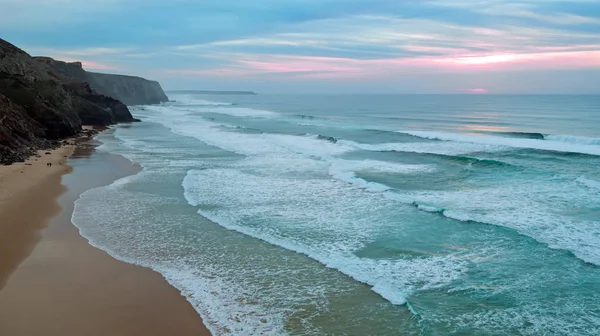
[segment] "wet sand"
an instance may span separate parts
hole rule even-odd
[[[0,307],[0,335],[20,336],[25,335],[91,335],[145,335],[210,335],[199,316],[189,302],[159,274],[151,270],[119,261],[88,244],[71,222],[74,201],[86,190],[111,183],[118,178],[136,173],[139,168],[120,156],[94,151],[94,145],[83,143],[76,148],[68,163],[71,167],[58,164],[59,169],[29,166],[23,169],[53,169],[52,173],[37,173],[36,177],[19,182],[10,177],[27,173],[9,173],[0,171],[3,180],[0,184],[0,278]],[[73,148],[62,148],[56,158],[67,155]]]
[[[65,191],[65,187],[60,183],[62,175],[70,172],[70,167],[65,164],[68,156],[72,153],[74,146],[66,146],[52,151],[39,151],[40,158],[34,157],[23,163],[18,163],[8,166],[0,166],[0,290],[5,286],[8,277],[31,252],[41,237],[41,231],[46,225],[49,219],[61,211],[55,199]],[[53,163],[50,168],[47,163]]]

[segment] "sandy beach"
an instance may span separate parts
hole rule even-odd
[[[77,146],[67,146],[48,152],[40,152],[41,158],[32,158],[28,162],[0,167],[0,336],[43,335],[210,335],[195,310],[178,291],[167,283],[161,275],[151,270],[119,261],[88,244],[71,222],[73,204],[83,191],[108,184],[117,179],[134,173],[140,168],[119,156],[94,151],[94,145],[84,141]]]

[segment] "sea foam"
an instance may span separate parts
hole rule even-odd
[[[564,138],[553,138],[558,141],[553,141],[551,136],[549,140],[524,139],[489,136],[476,136],[463,134],[425,131],[398,131],[402,133],[426,139],[449,141],[456,143],[470,143],[483,145],[500,146],[516,148],[522,148],[544,150],[550,151],[567,152],[595,155],[600,155],[600,147],[596,144],[594,139],[585,143],[577,142],[563,142]]]

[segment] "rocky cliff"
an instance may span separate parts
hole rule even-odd
[[[0,38],[0,92],[10,103],[4,102],[0,111],[0,119],[7,114],[4,106],[18,106],[24,110],[29,117],[41,125],[42,129],[42,137],[48,139],[56,139],[73,135],[80,129],[81,121],[73,105],[72,96],[65,91],[60,81],[48,74],[43,65],[39,64],[25,52]]]
[[[36,60],[47,64],[63,76],[81,82],[87,82],[92,90],[98,93],[112,98],[118,100],[127,105],[137,105],[158,104],[169,100],[158,82],[149,80],[143,78],[132,76],[108,74],[96,73],[85,71],[80,62],[73,62],[69,63],[55,60],[47,57],[36,57]]]
[[[16,161],[21,161],[25,158],[33,154],[35,149],[53,147],[54,144],[50,141],[44,139],[45,133],[43,126],[38,122],[29,116],[26,110],[22,107],[13,103],[9,99],[0,93],[0,164],[9,164]]]
[[[143,78],[131,76],[107,74],[88,72],[90,86],[96,91],[119,100],[127,105],[135,105],[158,104],[169,100],[158,82],[147,80]]]
[[[135,121],[127,107],[120,101],[94,90],[88,76],[79,63],[67,63],[44,57],[34,58],[12,44],[0,39],[0,165],[23,160],[37,149],[51,148],[57,145],[57,140],[72,136],[79,132],[82,124],[93,125],[109,125],[114,123]]]
[[[33,57],[37,62],[44,64],[45,68],[51,76],[58,79],[63,85],[64,89],[75,97],[74,103],[79,112],[79,116],[83,124],[90,125],[108,125],[123,122],[138,121],[131,116],[127,107],[120,101],[93,88],[98,85],[94,82],[89,73],[84,70],[80,62],[65,62],[46,57]]]

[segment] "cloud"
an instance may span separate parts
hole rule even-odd
[[[346,79],[350,77],[361,78],[377,76],[394,76],[409,71],[483,71],[600,68],[600,36],[588,33],[510,25],[487,26],[461,25],[428,19],[362,15],[336,19],[325,19],[296,25],[287,32],[235,40],[227,40],[211,43],[180,46],[173,48],[183,55],[196,56],[201,58],[217,56],[224,63],[214,69],[179,71],[181,75],[256,77],[262,75],[287,74],[294,78],[317,78],[321,77]],[[300,50],[310,50],[305,54],[300,54]]]
[[[82,61],[82,65],[84,69],[91,70],[112,71],[119,70],[118,66],[109,65],[91,61]]]
[[[65,57],[84,57],[93,56],[114,55],[125,54],[133,51],[133,48],[118,48],[96,47],[90,47],[75,49],[38,48],[34,47],[28,49],[28,53],[51,56],[53,55],[58,58]]]
[[[322,81],[330,85],[371,83],[397,81],[416,86],[416,81],[428,81],[431,88],[439,84],[437,78],[472,76],[477,73],[497,73],[507,71],[531,78],[531,71],[564,76],[581,76],[580,70],[594,71],[600,68],[600,2],[589,0],[558,1],[550,0],[437,0],[433,1],[359,0],[256,0],[252,1],[214,0],[197,1],[193,0],[88,0],[0,0],[0,7],[6,15],[0,26],[6,37],[32,53],[72,60],[81,60],[101,70],[116,70],[166,79],[187,78],[190,82],[231,81],[241,78],[280,86],[283,81],[314,83]],[[474,82],[461,87],[483,87]]]

